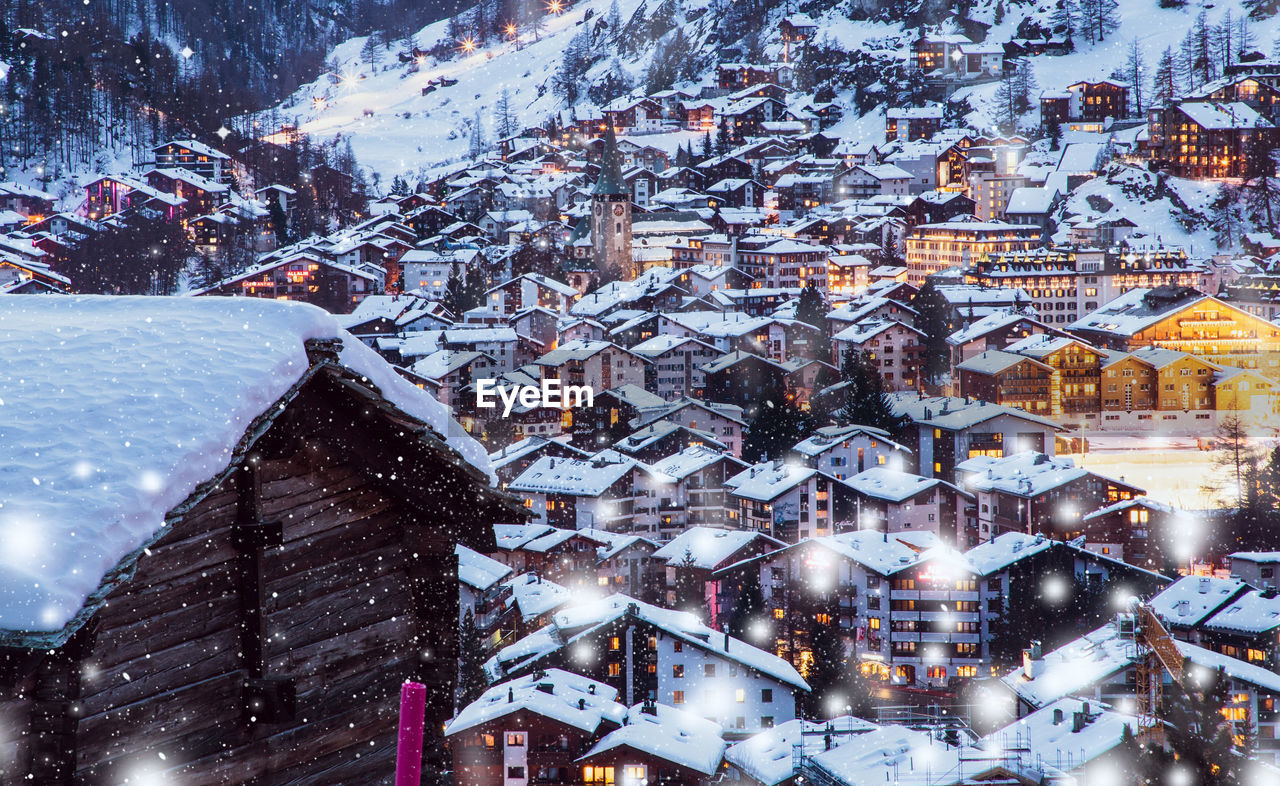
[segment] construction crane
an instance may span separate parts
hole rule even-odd
[[[1159,738],[1163,736],[1162,727],[1157,717],[1162,699],[1163,675],[1167,672],[1176,684],[1182,686],[1184,675],[1184,659],[1175,642],[1149,604],[1140,602],[1135,604],[1133,631],[1134,642],[1138,645],[1135,686],[1140,735]]]

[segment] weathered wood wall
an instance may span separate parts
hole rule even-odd
[[[456,560],[452,556],[457,519],[441,508],[438,521],[429,521],[377,477],[388,469],[356,459],[347,441],[370,437],[340,418],[281,418],[255,448],[253,470],[242,469],[199,504],[140,560],[135,578],[117,589],[96,616],[96,636],[78,651],[55,652],[0,702],[0,716],[9,728],[0,751],[0,782],[14,782],[32,772],[37,783],[115,783],[144,772],[164,773],[183,786],[234,783],[381,783],[393,776],[399,689],[405,678],[423,681],[432,689],[427,733],[438,737],[450,709],[457,656]],[[245,710],[247,680],[285,681],[297,695],[293,713],[271,718],[273,703],[257,713]],[[239,532],[260,521],[281,523],[279,542],[257,549]],[[443,746],[428,739],[428,773],[438,773],[445,765]],[[294,404],[322,408],[322,398],[302,398]]]

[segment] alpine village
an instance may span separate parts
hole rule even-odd
[[[1280,46],[1280,6],[1270,0],[497,0],[433,8],[402,2],[28,3],[0,4],[0,782],[16,784],[429,784],[433,786],[1071,786],[1280,784]]]

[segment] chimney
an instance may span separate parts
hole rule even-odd
[[[1064,718],[1064,711],[1060,708],[1055,708],[1053,712],[1053,725],[1055,726],[1059,725],[1063,722]]]
[[[1080,712],[1075,712],[1073,715],[1073,720],[1072,733],[1078,733],[1086,726],[1086,717],[1084,713]]]
[[[514,703],[514,695],[513,688],[509,687],[508,694],[508,703]]]
[[[541,692],[549,694],[554,694],[554,684],[549,682],[543,682],[538,684],[536,689]]]
[[[1201,577],[1198,582],[1198,590],[1199,594],[1208,594],[1210,586],[1210,579],[1207,577]]]
[[[1032,641],[1031,647],[1023,650],[1023,671],[1025,679],[1034,679],[1043,673],[1045,665],[1039,641]]]
[[[656,705],[652,699],[646,699],[641,708],[641,713],[647,714],[655,716],[657,715]]]
[[[588,693],[595,696],[596,690],[596,686],[593,682],[588,685]]]
[[[1087,718],[1090,713],[1090,704],[1087,702],[1083,702],[1081,711],[1083,715]]]
[[[578,703],[578,710],[585,710],[585,698],[579,698]]]

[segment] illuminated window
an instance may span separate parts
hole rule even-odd
[[[682,705],[685,701],[685,693],[681,690],[677,690],[672,692],[672,705]]]
[[[522,733],[508,733],[506,736],[506,742],[507,746],[524,746],[525,742],[525,735]]]
[[[610,651],[618,651],[620,648],[620,637],[616,636],[610,638],[609,647]]]

